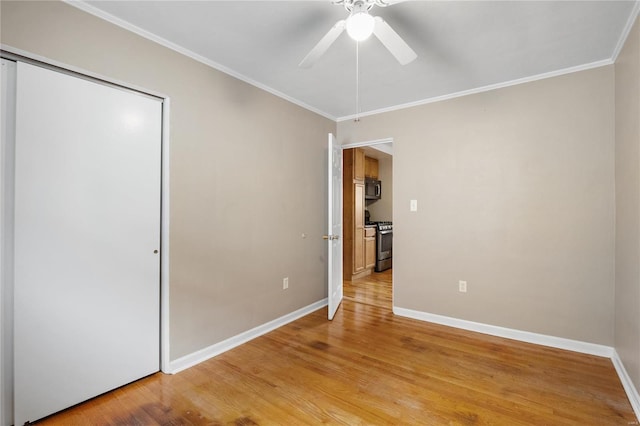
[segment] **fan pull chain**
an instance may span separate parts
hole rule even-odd
[[[361,42],[356,41],[356,112],[354,122],[357,122],[356,123],[360,121],[359,112],[360,114],[359,87],[359,43]]]

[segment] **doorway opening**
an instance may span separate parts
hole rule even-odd
[[[343,224],[344,246],[343,258],[344,298],[357,303],[375,306],[389,311],[393,310],[393,201],[393,138],[353,143],[343,145]]]

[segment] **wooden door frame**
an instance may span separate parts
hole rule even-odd
[[[347,149],[363,147],[380,145],[387,144],[393,144],[394,141],[392,137],[380,139],[366,141],[356,142],[345,144],[342,145],[342,150]],[[382,151],[385,152],[387,151]]]
[[[9,160],[14,158],[13,144],[3,144],[0,148],[0,179],[2,183],[0,187],[0,235],[0,283],[13,280],[13,228],[5,225],[13,224],[13,204],[5,202],[14,199],[14,174],[13,161]],[[13,289],[0,285],[0,323],[2,327],[0,331],[0,379],[0,424],[13,424],[13,396],[12,392],[13,372],[13,353],[7,353],[13,346],[8,347],[7,343],[12,341],[12,327],[5,321],[5,317],[12,315],[12,304],[8,302],[13,300]],[[15,104],[17,67],[14,61],[6,61],[11,63],[5,73],[7,77],[7,85],[5,94],[10,102]],[[13,140],[15,136],[15,126],[9,123],[15,123],[15,109],[3,109],[2,113],[8,122],[2,129],[3,133],[2,141]],[[6,134],[7,139],[3,139]]]
[[[393,137],[387,137],[387,138],[372,140],[356,142],[341,145],[343,150],[347,149],[367,147],[372,147],[378,145],[389,144],[393,144],[394,140]],[[395,285],[395,274],[392,270],[392,308],[393,306],[394,295]],[[394,170],[393,163],[393,154],[385,150],[380,151],[392,156],[392,167]],[[392,189],[395,185],[393,182]]]
[[[105,85],[133,92],[158,99],[162,103],[161,156],[161,202],[160,211],[161,215],[160,224],[160,298],[159,302],[160,314],[160,349],[159,370],[165,373],[171,373],[170,365],[169,286],[170,269],[169,271],[170,213],[169,171],[170,161],[170,99],[167,95],[133,85],[44,57],[2,44],[0,48],[0,56],[9,60],[28,63],[99,83]],[[0,294],[13,289],[13,284],[2,275],[0,283]],[[6,347],[0,344],[0,362],[6,362],[5,354],[9,351],[13,351],[13,347]],[[12,395],[6,395],[4,387],[0,387],[0,405],[11,399]],[[13,316],[9,324],[3,322],[2,327],[13,329]],[[2,199],[3,203],[8,201],[8,208],[13,208],[13,200],[6,200]],[[12,229],[14,223],[4,223],[7,228]],[[3,236],[6,229],[2,229]],[[12,145],[16,142],[11,140]]]

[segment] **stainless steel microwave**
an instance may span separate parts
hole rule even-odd
[[[365,200],[376,200],[381,198],[381,181],[375,179],[367,178],[365,180]]]

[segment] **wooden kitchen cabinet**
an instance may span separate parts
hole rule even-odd
[[[355,191],[354,228],[353,269],[354,274],[363,271],[365,268],[365,258],[364,235],[364,184],[360,183],[354,184]]]
[[[366,158],[363,150],[358,148],[354,149],[354,154],[353,179],[356,180],[363,181],[365,177],[366,167]]]
[[[365,269],[375,268],[376,256],[376,227],[365,227],[365,236],[364,240],[365,250]]]
[[[378,159],[373,158],[369,157],[365,157],[365,177],[368,178],[372,178],[377,180],[379,175],[379,164]]]
[[[364,184],[365,158],[363,149],[356,148],[343,150],[343,274],[345,280],[351,280],[365,274],[365,236],[364,217],[365,197]]]

